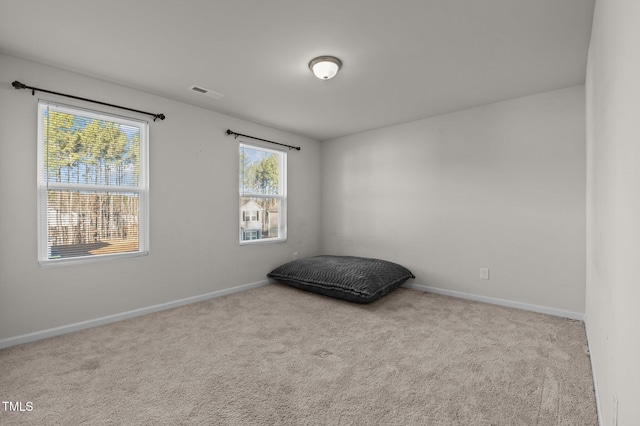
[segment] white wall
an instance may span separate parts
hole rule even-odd
[[[618,425],[638,425],[640,421],[640,310],[638,306],[640,301],[640,51],[637,46],[640,39],[640,2],[633,0],[598,0],[596,4],[587,69],[587,150],[588,154],[587,203],[587,267],[586,320],[594,373],[597,383],[603,425],[615,425],[617,398],[618,404]]]
[[[585,131],[583,86],[576,86],[395,126],[322,142],[323,252],[377,257],[404,264],[417,276],[415,283],[436,288],[546,307],[580,314],[584,313],[585,273]],[[490,267],[490,280],[480,280],[480,267]]]
[[[319,247],[320,146],[318,142],[277,130],[88,77],[0,54],[0,340],[229,288],[266,279],[266,273],[279,264],[290,260],[293,250],[304,256],[317,254]],[[36,130],[38,97],[123,115],[123,111],[46,94],[14,89],[9,85],[14,79],[33,86],[167,115],[166,121],[150,122],[150,256],[108,262],[40,268],[37,263],[36,209]],[[302,151],[291,151],[288,157],[289,229],[288,242],[240,247],[238,241],[238,160],[237,141],[224,133],[228,127],[235,131],[302,147]]]

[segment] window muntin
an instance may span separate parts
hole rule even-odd
[[[38,259],[41,264],[61,263],[109,257],[148,254],[148,126],[146,122],[44,101],[40,101],[38,119],[38,216]]]
[[[239,148],[239,181],[240,203],[240,244],[282,241],[286,241],[286,152],[277,150],[268,149],[260,146],[240,143]]]

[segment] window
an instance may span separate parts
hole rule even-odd
[[[63,105],[40,101],[38,119],[38,253],[38,259],[41,264],[47,264],[119,256],[148,254],[148,126],[146,122],[91,111]]]
[[[259,238],[259,231],[257,230],[246,230],[244,231],[243,232],[243,240],[247,241],[251,240],[255,240]]]
[[[243,211],[243,221],[258,221],[259,219],[259,212],[257,211]]]
[[[240,244],[246,244],[264,242],[286,241],[286,152],[264,148],[259,146],[240,143],[239,148],[240,232]]]

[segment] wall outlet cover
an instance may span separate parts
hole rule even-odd
[[[480,275],[481,279],[488,280],[489,280],[489,268],[480,268]]]

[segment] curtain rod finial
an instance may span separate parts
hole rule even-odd
[[[16,80],[17,81],[12,82],[12,86],[17,90],[18,89],[25,89],[27,88],[25,84],[21,83],[20,82]]]

